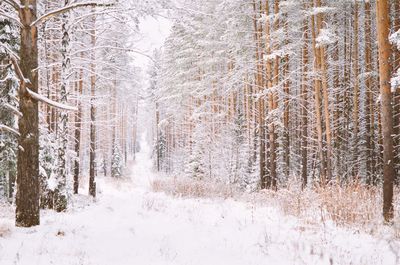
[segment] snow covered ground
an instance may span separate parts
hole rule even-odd
[[[305,224],[294,218],[285,216],[275,209],[256,206],[231,200],[181,199],[150,191],[149,184],[153,176],[147,147],[143,144],[142,153],[138,154],[137,162],[130,167],[130,179],[115,181],[100,178],[98,185],[101,192],[97,201],[91,204],[84,195],[74,199],[74,205],[67,213],[57,214],[50,211],[43,213],[41,226],[28,229],[14,228],[12,211],[0,215],[0,265],[20,264],[25,265],[46,264],[67,265],[164,265],[171,264],[215,265],[308,264],[362,264],[369,265],[378,264],[393,265],[400,264],[399,256],[400,244],[389,236],[378,239],[368,235],[355,233],[329,225],[318,227]]]

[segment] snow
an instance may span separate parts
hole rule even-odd
[[[53,191],[57,188],[58,184],[58,182],[56,174],[53,171],[52,174],[51,173],[50,178],[47,179],[47,185],[49,190]]]
[[[330,29],[324,28],[322,29],[321,29],[319,34],[316,40],[317,44],[317,47],[320,47],[328,45],[333,44],[336,42],[336,36]]]
[[[396,46],[399,51],[400,49],[400,30],[398,30],[389,36],[389,40],[391,43],[391,44]]]
[[[47,98],[46,97],[39,94],[30,90],[31,89],[26,88],[26,89],[31,97],[37,100],[47,104],[56,108],[68,111],[78,111],[78,107],[74,107],[60,103]],[[28,83],[31,81],[27,80],[24,82]]]
[[[400,69],[397,70],[397,71],[391,79],[391,91],[392,93],[396,93],[397,89],[399,89],[400,87]]]
[[[12,210],[0,211],[0,264],[32,265],[33,264],[82,265],[177,264],[220,265],[303,264],[385,264],[390,265],[400,264],[399,258],[395,254],[400,248],[399,241],[394,240],[391,236],[376,238],[366,234],[340,229],[329,223],[318,225],[306,224],[295,218],[287,216],[275,209],[233,200],[190,199],[174,198],[161,193],[154,193],[150,189],[151,180],[157,176],[151,171],[150,148],[142,141],[142,150],[129,168],[129,178],[119,180],[103,178],[98,178],[99,196],[94,202],[84,195],[74,196],[70,211],[59,214],[49,211],[43,213],[41,226],[27,229],[13,227]]]
[[[18,136],[21,134],[15,129],[5,125],[4,124],[0,124],[0,131],[7,131],[13,133]]]

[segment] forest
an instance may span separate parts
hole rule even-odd
[[[400,264],[400,51],[400,0],[36,0],[0,0],[0,264],[246,264]]]

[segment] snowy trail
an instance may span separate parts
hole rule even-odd
[[[153,179],[152,166],[152,161],[150,157],[151,153],[151,150],[144,136],[142,136],[140,143],[141,148],[140,152],[136,156],[136,161],[129,169],[131,178],[134,182],[136,187],[141,187],[147,189],[149,188],[150,184]]]
[[[390,245],[384,240],[377,240],[368,235],[352,234],[343,230],[332,228],[306,227],[293,218],[285,217],[273,208],[259,208],[231,200],[207,200],[174,198],[158,193],[154,193],[149,190],[149,183],[153,177],[148,147],[142,144],[142,152],[138,154],[136,162],[130,169],[132,179],[116,182],[105,180],[98,182],[101,193],[97,202],[83,205],[82,201],[76,202],[72,210],[66,214],[44,213],[41,227],[26,229],[14,228],[12,218],[0,222],[0,228],[7,228],[12,231],[0,238],[0,265],[45,265],[50,264],[63,265],[131,265],[170,264],[216,265],[307,264],[382,264],[393,265],[397,263]]]

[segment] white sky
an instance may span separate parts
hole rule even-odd
[[[160,17],[155,18],[151,17],[147,17],[146,19],[141,20],[140,25],[141,39],[137,42],[135,46],[142,52],[151,56],[154,49],[162,47],[166,38],[168,37],[172,24],[170,20]],[[135,61],[135,65],[143,67],[147,64],[149,60],[146,57],[137,55]]]

